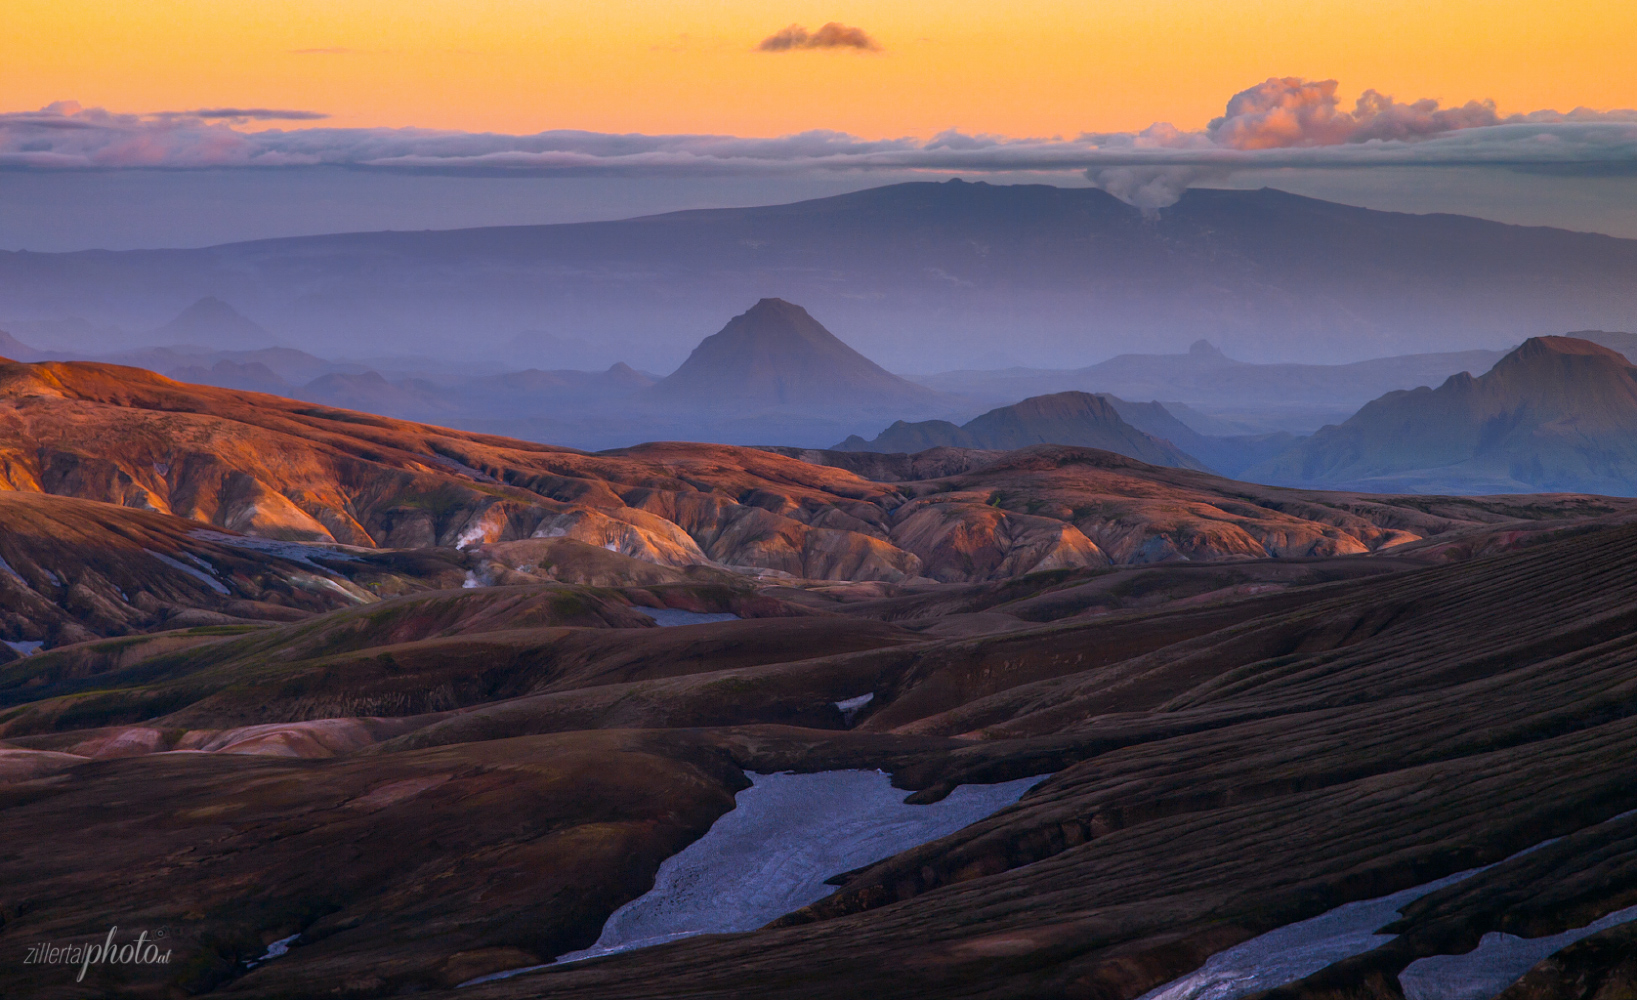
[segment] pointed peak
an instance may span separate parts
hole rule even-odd
[[[801,306],[778,297],[764,297],[742,315],[747,316],[757,316],[769,314],[779,314],[809,316],[808,312]]]
[[[1209,341],[1203,338],[1194,342],[1190,347],[1188,354],[1196,356],[1203,356],[1220,358],[1224,356],[1220,350]]]
[[[205,296],[200,298],[187,307],[180,313],[178,318],[186,316],[227,316],[238,317],[242,315],[230,304],[214,296]]]
[[[1562,356],[1598,356],[1627,366],[1631,363],[1618,352],[1591,341],[1571,336],[1541,336],[1528,339],[1508,355],[1507,359],[1527,360],[1555,355]]]

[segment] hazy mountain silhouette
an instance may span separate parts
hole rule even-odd
[[[429,419],[446,415],[455,409],[438,386],[424,379],[405,379],[392,383],[379,373],[372,370],[356,374],[336,373],[325,375],[288,394],[292,397],[342,408],[390,415],[403,419]]]
[[[1249,470],[1246,478],[1269,483],[1341,486],[1379,491],[1481,493],[1567,491],[1637,496],[1637,369],[1623,355],[1585,339],[1550,336],[1530,339],[1480,377],[1457,373],[1438,387],[1392,392],[1370,403],[1341,425],[1326,427],[1277,458]]]
[[[643,403],[722,414],[770,411],[829,413],[862,410],[919,413],[947,405],[936,392],[890,373],[844,343],[797,305],[777,298],[763,298],[749,310],[733,318],[720,332],[704,339],[677,370],[654,385],[645,395]]]
[[[1139,430],[1124,420],[1107,398],[1080,392],[1067,392],[1026,399],[1014,405],[994,409],[960,426],[947,421],[896,422],[869,442],[856,435],[836,446],[836,450],[887,453],[914,453],[937,447],[949,447],[1007,451],[1043,444],[1065,445],[1103,449],[1158,466],[1205,469],[1205,465],[1171,443]]]
[[[623,357],[650,369],[677,362],[726,315],[777,288],[891,370],[968,369],[998,349],[1036,365],[1072,368],[1119,352],[1176,350],[1204,336],[1232,355],[1344,359],[1492,346],[1547,330],[1632,329],[1637,322],[1637,241],[1467,218],[1371,211],[1273,191],[1194,190],[1151,218],[1098,189],[913,182],[787,205],[691,211],[615,222],[297,237],[186,250],[0,255],[0,317],[84,316],[87,321],[137,329],[147,318],[203,296],[224,298],[304,349],[328,354],[431,353],[454,359],[501,350],[516,333],[549,322],[554,335],[594,343],[604,356],[572,363],[605,365]],[[996,403],[1067,388],[1113,392],[1125,398],[1186,398],[1111,384],[1062,384],[1007,394]]]
[[[288,396],[292,395],[295,387],[262,362],[254,361],[241,363],[228,360],[220,360],[208,368],[202,365],[180,367],[166,372],[167,376],[178,381]]]
[[[1251,363],[1228,357],[1207,340],[1198,340],[1186,354],[1125,354],[1085,368],[1060,370],[1019,368],[994,371],[953,371],[920,379],[933,388],[988,400],[1070,390],[1109,393],[1124,399],[1180,399],[1192,404],[1240,406],[1326,406],[1348,411],[1386,392],[1426,384],[1437,384],[1458,371],[1484,372],[1506,353],[1499,349],[1394,356],[1337,365]]]
[[[267,330],[242,315],[231,305],[213,296],[206,296],[193,303],[171,321],[149,333],[148,337],[157,343],[198,345],[220,349],[254,350],[271,346],[277,341]]]
[[[1247,469],[1283,452],[1299,440],[1296,435],[1287,432],[1217,435],[1202,434],[1177,417],[1166,405],[1156,401],[1139,403],[1104,394],[1122,419],[1137,429],[1175,445],[1187,454],[1201,461],[1212,471],[1229,476],[1238,476]]]
[[[36,349],[21,342],[8,332],[0,329],[0,357],[8,358],[12,360],[31,362],[39,359],[41,355]]]

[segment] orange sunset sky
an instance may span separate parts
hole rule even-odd
[[[1406,101],[1429,96],[1451,104],[1492,97],[1503,111],[1637,106],[1637,4],[1630,0],[1421,0],[1046,0],[1024,3],[965,0],[793,3],[758,0],[209,0],[4,0],[0,41],[0,110],[32,109],[60,99],[129,113],[225,106],[291,108],[327,112],[335,126],[415,126],[520,133],[556,128],[658,133],[701,131],[767,136],[823,127],[873,137],[929,134],[950,127],[1018,136],[1137,129],[1159,120],[1194,129],[1220,113],[1228,96],[1273,74],[1340,79],[1345,100],[1370,86]],[[758,41],[792,22],[814,29],[831,20],[864,29],[881,51],[756,52]]]

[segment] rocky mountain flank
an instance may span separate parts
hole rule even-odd
[[[1391,491],[1482,493],[1557,491],[1637,495],[1637,367],[1613,350],[1574,336],[1531,338],[1480,377],[1457,373],[1438,387],[1392,392],[1370,403],[1344,423],[1323,429],[1282,455],[1246,472],[1257,481]]]

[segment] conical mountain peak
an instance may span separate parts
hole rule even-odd
[[[277,341],[266,329],[244,316],[228,303],[213,296],[206,296],[194,302],[168,323],[151,332],[150,337],[160,343],[173,344],[190,344],[227,349],[259,349],[271,346]]]
[[[913,415],[936,404],[938,394],[890,373],[836,337],[801,306],[778,298],[764,298],[700,343],[681,367],[654,386],[650,398],[664,403],[708,410],[748,412],[794,408],[815,412],[897,409]]]

